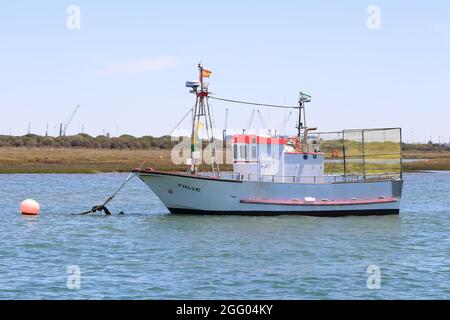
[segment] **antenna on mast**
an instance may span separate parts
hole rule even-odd
[[[301,136],[301,130],[306,129],[306,119],[305,104],[311,102],[311,96],[302,92],[300,92],[299,97],[299,108],[298,106],[299,111],[298,126],[297,124],[298,134],[299,139]],[[305,122],[302,122],[302,112],[303,114],[303,121]]]

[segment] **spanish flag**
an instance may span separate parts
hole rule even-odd
[[[212,72],[210,70],[204,69],[202,71],[202,77],[207,78],[209,78],[212,74]]]

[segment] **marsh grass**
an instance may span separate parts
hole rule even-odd
[[[187,165],[176,165],[171,162],[171,151],[162,149],[140,150],[98,149],[50,148],[0,148],[0,173],[90,173],[113,172],[126,172],[138,167],[144,168],[151,167],[158,170],[169,171],[186,171]],[[205,171],[209,169],[208,165],[204,164],[200,166],[200,170]],[[232,167],[223,165],[221,170],[230,170]]]
[[[88,173],[111,172],[127,172],[134,168],[139,167],[143,168],[150,167],[160,170],[171,171],[186,171],[187,165],[176,165],[171,162],[171,150],[159,149],[142,150],[96,149],[56,148],[43,148],[7,147],[0,149],[0,173]],[[420,161],[403,164],[405,171],[426,170],[450,170],[450,153],[423,152],[419,154],[413,153],[410,158],[433,159],[428,161]],[[343,172],[343,165],[339,163],[325,165],[327,173],[338,172]],[[222,165],[221,169],[225,171],[231,171],[231,165]],[[201,165],[200,170],[205,171],[209,170],[209,165]],[[359,171],[357,162],[351,171]],[[406,158],[410,157],[409,153],[404,153]]]
[[[180,170],[184,166],[176,166],[171,163],[170,158],[170,151],[166,150],[124,150],[102,149],[83,149],[19,148],[0,148],[0,173],[86,173],[109,172],[125,172],[130,170],[139,166],[145,167],[150,166],[160,170]]]
[[[416,161],[412,162],[404,163],[403,168],[406,171],[446,171],[450,170],[450,157],[446,157],[446,158],[437,159],[433,159],[422,161]]]

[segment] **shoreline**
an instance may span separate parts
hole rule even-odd
[[[70,148],[28,148],[2,147],[0,151],[0,174],[70,174],[120,173],[129,171],[138,167],[144,168],[149,167],[165,171],[182,171],[186,170],[186,165],[174,165],[171,161],[171,151],[166,149],[131,150],[127,149],[92,149]],[[423,152],[419,154],[404,152],[404,160],[419,160],[403,162],[404,172],[450,171],[450,152]]]

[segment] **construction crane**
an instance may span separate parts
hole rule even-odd
[[[60,125],[60,136],[66,136],[67,129],[70,124],[78,111],[80,107],[80,105],[77,105],[77,106],[71,115],[68,121],[67,122],[64,126],[64,128],[62,122]]]

